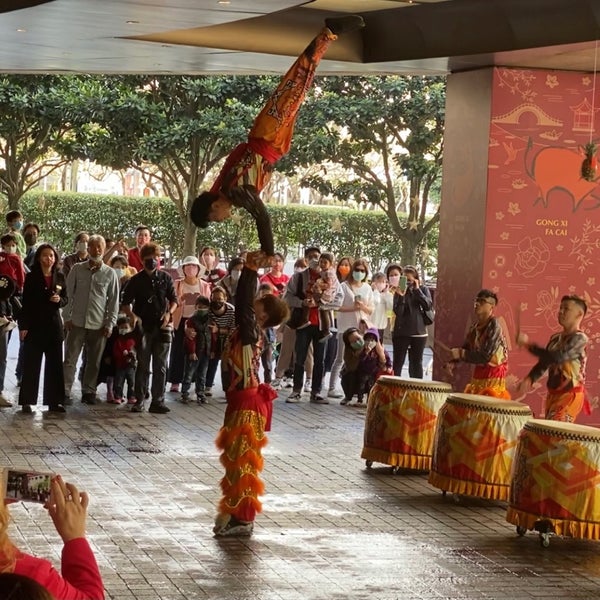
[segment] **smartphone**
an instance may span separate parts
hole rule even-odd
[[[362,299],[362,295],[358,294],[357,293],[354,297],[355,302],[360,302]]]
[[[4,489],[4,497],[9,503],[18,501],[39,503],[44,504],[49,499],[51,482],[55,474],[51,473],[20,470],[5,468],[3,473]]]
[[[399,279],[399,289],[403,292],[405,292],[407,288],[407,278],[405,275],[401,275]]]

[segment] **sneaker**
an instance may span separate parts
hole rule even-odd
[[[152,402],[148,410],[149,413],[161,414],[165,414],[170,412],[170,409],[163,403],[165,402]]]
[[[286,403],[299,403],[301,400],[301,392],[299,391],[293,391],[286,399]]]
[[[275,378],[271,383],[271,387],[273,387],[275,389],[281,389],[282,387],[282,379],[280,378]]]
[[[59,413],[66,413],[66,411],[65,407],[61,404],[56,404],[58,405],[50,405],[48,409],[48,412]]]
[[[172,384],[169,391],[172,393],[179,393],[180,391],[180,384]]]
[[[215,526],[213,530],[215,537],[240,537],[252,535],[254,522],[242,522],[232,518],[224,527],[219,527]]]
[[[180,402],[184,404],[188,404],[189,402],[189,393],[184,391],[179,399]]]
[[[362,404],[363,402],[363,397],[361,396],[360,395],[357,399],[357,404]]]
[[[132,407],[130,412],[139,413],[143,412],[144,408],[144,402],[142,401],[138,401],[136,400],[134,405]]]
[[[293,378],[285,377],[282,380],[282,388],[286,389],[293,388]]]
[[[1,392],[0,395],[0,408],[11,407],[13,406],[13,403],[8,400]]]
[[[206,387],[204,393],[205,396],[208,397],[212,397],[212,388],[210,387]]]
[[[327,396],[328,398],[339,399],[344,397],[343,393],[335,389],[329,389]]]
[[[340,405],[346,405],[350,403],[351,401],[352,400],[348,398],[344,398],[340,401]]]
[[[200,404],[206,404],[209,402],[204,394],[205,393],[201,393],[197,394],[197,403]]]
[[[133,396],[127,398],[127,404],[132,405],[136,404],[137,401],[135,397]]]
[[[348,16],[325,18],[325,25],[333,34],[337,35],[349,33],[365,27],[364,19],[358,15],[346,15]]]
[[[310,403],[319,404],[329,404],[329,400],[328,400],[319,394],[311,394],[310,401]]]
[[[312,384],[311,379],[309,379],[307,378],[304,385],[304,388],[303,388],[305,392],[310,392],[311,390]]]

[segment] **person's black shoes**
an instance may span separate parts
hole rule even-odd
[[[32,414],[33,412],[31,405],[23,405],[21,408],[21,412],[24,414]]]
[[[163,403],[156,403],[152,402],[148,410],[149,413],[161,414],[165,414],[170,412],[170,409]]]
[[[341,17],[334,17],[325,19],[325,25],[333,34],[337,35],[349,33],[365,27],[364,19],[358,15],[349,15]]]
[[[65,408],[62,404],[56,404],[58,405],[53,405],[49,406],[48,410],[49,412],[58,413],[66,413],[66,409]]]
[[[84,393],[81,400],[83,404],[93,405],[97,404],[97,400],[96,395],[95,393]]]

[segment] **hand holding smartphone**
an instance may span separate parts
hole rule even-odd
[[[400,291],[405,292],[407,289],[407,277],[404,275],[402,275],[399,280],[399,286]]]
[[[52,479],[55,475],[51,473],[38,472],[5,468],[3,474],[3,485],[5,502],[10,503],[19,501],[45,504],[49,499]]]

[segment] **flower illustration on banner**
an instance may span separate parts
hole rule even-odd
[[[506,257],[503,255],[497,255],[494,259],[494,263],[496,267],[501,268],[505,266],[506,264]]]
[[[504,213],[500,211],[495,213],[497,214],[495,216],[497,221],[498,220],[503,220],[505,215],[504,214]]]
[[[544,272],[548,263],[550,256],[549,248],[539,236],[534,238],[527,236],[520,241],[518,245],[518,251],[515,262],[515,268],[524,278],[532,278],[537,276]]]
[[[546,325],[550,328],[555,328],[557,316],[560,305],[559,292],[558,287],[552,287],[548,290],[540,290],[537,295],[537,306],[535,312],[535,316],[541,316],[545,319]]]
[[[508,240],[510,236],[511,235],[507,232],[504,232],[500,234],[500,238],[504,241]]]
[[[547,75],[545,85],[550,88],[552,89],[557,86],[559,85],[558,78],[556,75]]]
[[[518,203],[509,202],[509,206],[508,211],[512,216],[515,216],[521,212],[520,208]]]

